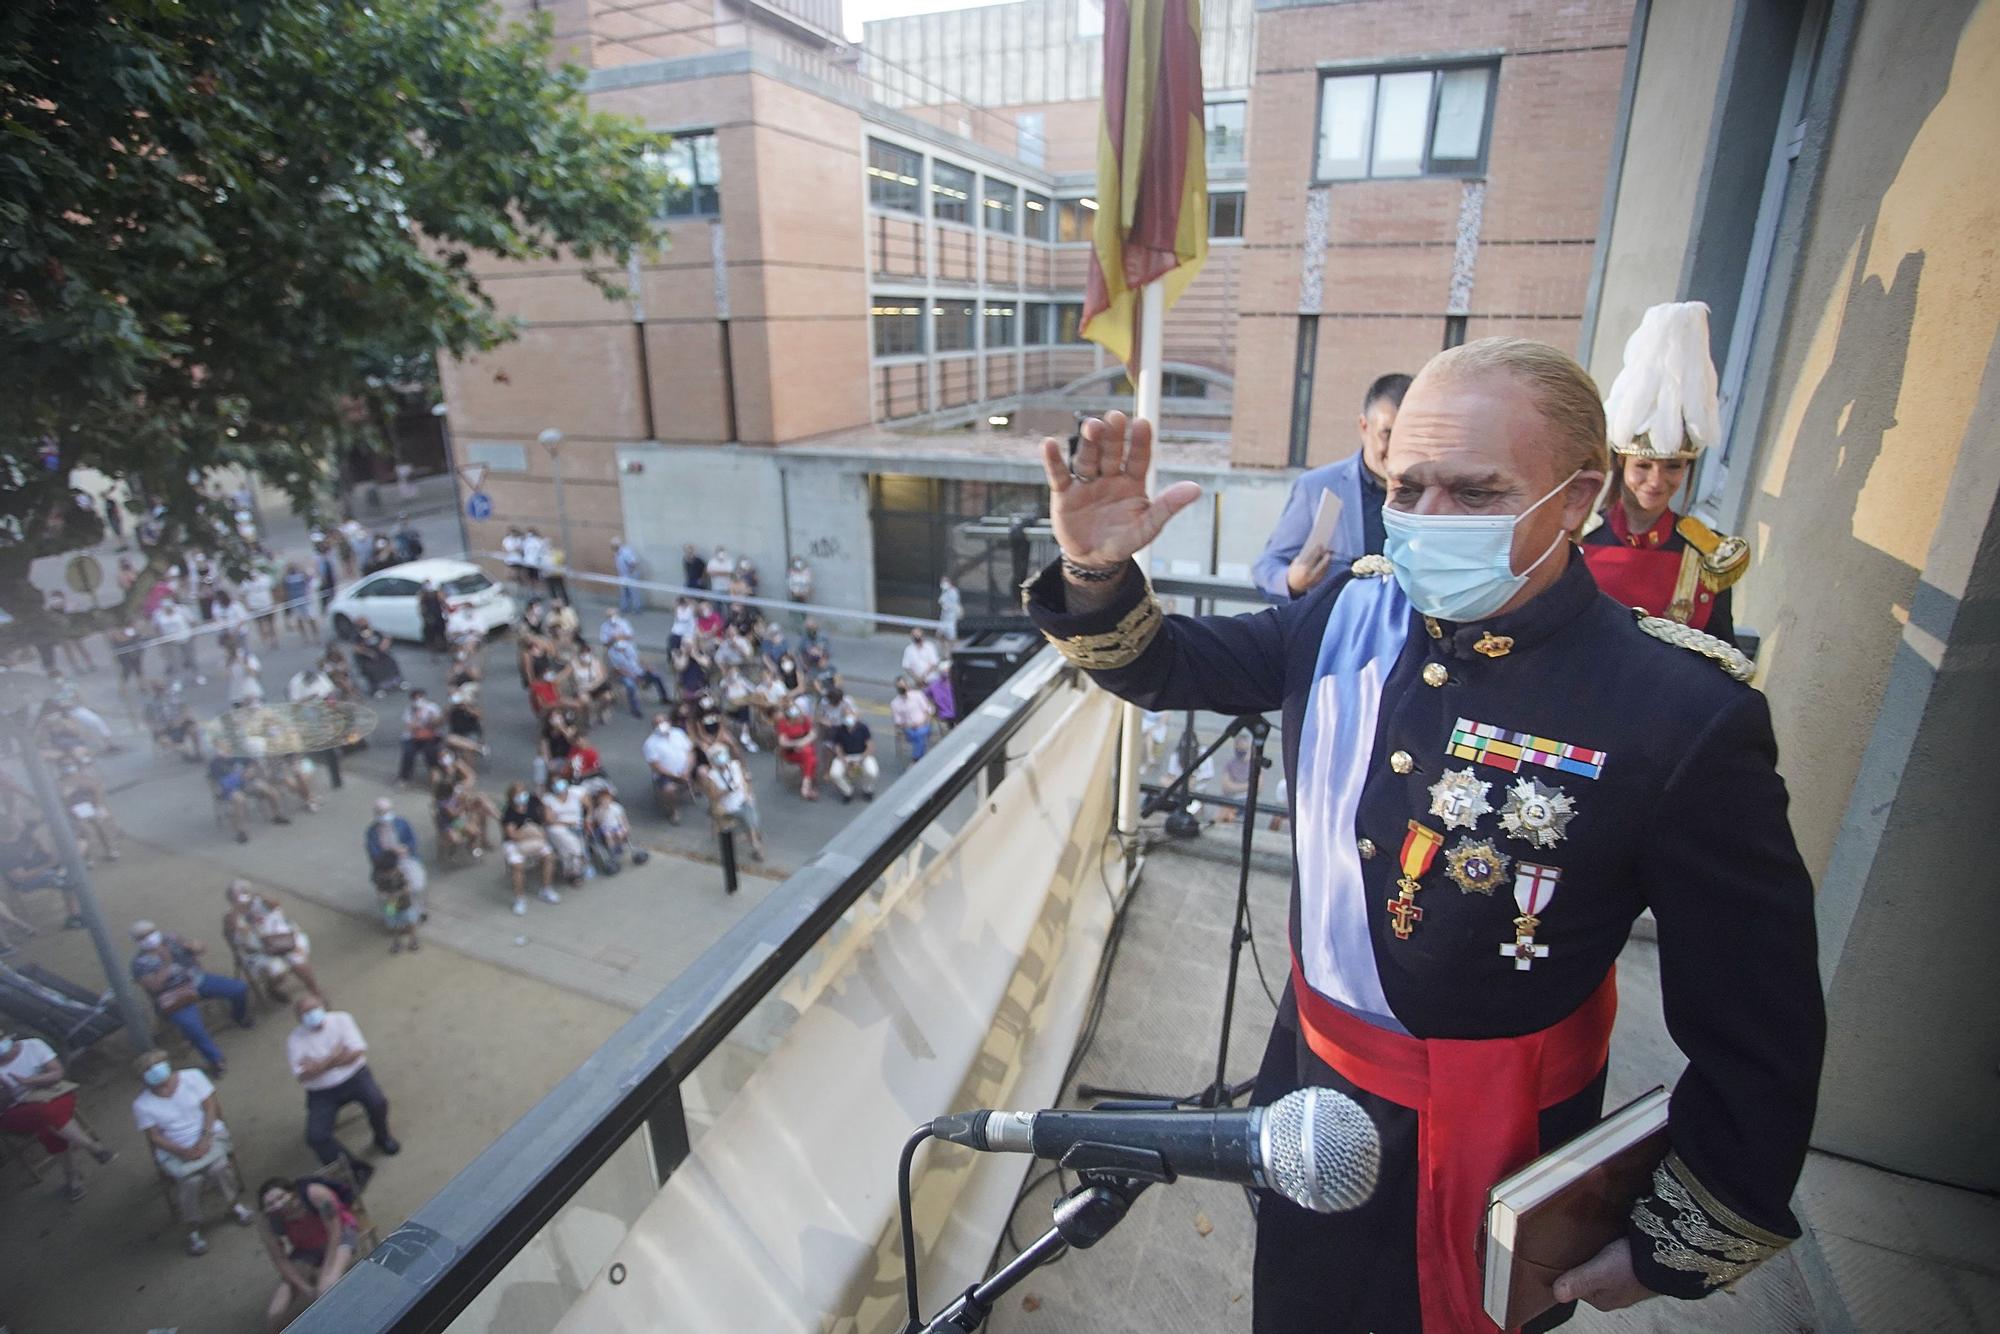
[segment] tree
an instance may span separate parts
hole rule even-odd
[[[0,13],[0,294],[0,603],[18,622],[0,630],[0,649],[49,636],[38,598],[23,597],[30,562],[98,539],[102,518],[73,502],[71,469],[91,466],[165,506],[168,539],[150,552],[155,570],[177,555],[175,543],[216,530],[200,479],[218,465],[250,466],[305,507],[337,452],[371,433],[364,398],[383,367],[492,347],[513,334],[471,272],[473,255],[575,260],[612,297],[634,247],[649,245],[659,182],[645,159],[665,138],[586,107],[580,70],[549,68],[548,22],[507,26],[480,0],[15,0]]]

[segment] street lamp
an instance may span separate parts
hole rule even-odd
[[[439,423],[447,469],[451,473],[457,524],[461,539],[461,557],[469,557],[472,550],[466,522],[465,498],[462,492],[462,481],[457,464],[449,420],[449,406],[442,401],[433,405],[428,411]]]
[[[566,437],[559,428],[547,427],[540,432],[537,439],[550,455],[556,504],[564,562],[573,554],[564,498],[562,462],[559,447]]]

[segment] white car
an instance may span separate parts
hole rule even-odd
[[[421,642],[423,637],[417,597],[426,581],[435,583],[451,608],[468,604],[481,628],[488,636],[515,623],[518,613],[517,603],[474,564],[456,559],[424,559],[387,567],[363,578],[338,592],[328,607],[334,632],[343,641],[354,638],[356,621],[365,617],[373,627],[394,639]]]

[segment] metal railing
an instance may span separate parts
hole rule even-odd
[[[979,784],[998,784],[1007,763],[1007,743],[1070,678],[1070,670],[1046,647],[802,867],[774,889],[661,992],[289,1327],[297,1334],[427,1334],[445,1329],[634,1135],[646,1131],[657,1178],[663,1180],[689,1153],[690,1137],[681,1086],[881,877],[963,793]]]

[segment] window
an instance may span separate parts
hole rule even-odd
[[[1052,331],[1051,304],[1044,302],[1029,302],[1024,305],[1024,344],[1031,347],[1046,346],[1051,340]]]
[[[1045,114],[1041,112],[1022,112],[1015,115],[1017,140],[1016,156],[1029,166],[1040,168],[1045,166],[1046,149],[1045,126]]]
[[[1489,104],[1496,69],[1492,64],[1438,69],[1331,76],[1322,82],[1317,172],[1318,179],[1349,179],[1480,173],[1485,167]]]
[[[1012,303],[996,303],[986,305],[983,312],[985,345],[988,350],[1003,350],[1013,348],[1016,344],[1015,332],[1016,308]]]
[[[1023,233],[1029,239],[1047,242],[1052,239],[1053,223],[1049,198],[1028,192],[1023,198]]]
[[[1243,163],[1245,159],[1246,102],[1241,101],[1207,103],[1205,107],[1206,162],[1210,165]]]
[[[1463,345],[1466,340],[1467,324],[1467,317],[1463,315],[1446,316],[1443,347],[1447,350]]]
[[[465,597],[477,594],[495,586],[483,573],[474,573],[453,578],[444,582],[440,587],[443,593]]]
[[[1208,233],[1211,238],[1241,239],[1244,234],[1245,193],[1241,191],[1213,193],[1209,195],[1209,218]]]
[[[646,162],[664,175],[662,194],[654,216],[660,219],[682,219],[720,216],[719,197],[720,166],[714,131],[702,131],[676,134],[667,149],[647,152]]]
[[[1077,38],[1082,39],[1102,36],[1104,31],[1104,10],[1102,0],[1076,0],[1076,13],[1075,34]]]
[[[1019,191],[1016,186],[987,178],[984,183],[984,207],[985,229],[1012,234],[1016,231],[1016,203]]]
[[[939,301],[932,308],[934,348],[937,353],[972,351],[975,345],[974,323],[976,308],[972,301]]]
[[[968,225],[972,220],[970,199],[974,184],[973,172],[939,160],[932,160],[932,217]]]
[[[869,177],[869,200],[873,207],[916,213],[921,212],[919,189],[923,161],[919,154],[870,138],[867,172]]]
[[[420,591],[419,584],[413,579],[397,577],[383,577],[359,589],[353,596],[360,598],[396,598],[415,597]]]
[[[1091,241],[1097,204],[1092,198],[1060,199],[1057,204],[1058,214],[1058,241],[1065,243],[1082,242],[1087,243]]]
[[[923,330],[923,308],[920,298],[877,295],[873,300],[870,313],[875,357],[889,357],[922,354],[925,349]]]
[[[1056,332],[1055,341],[1060,344],[1083,344],[1088,342],[1081,330],[1083,306],[1081,302],[1064,302],[1055,304]]]

